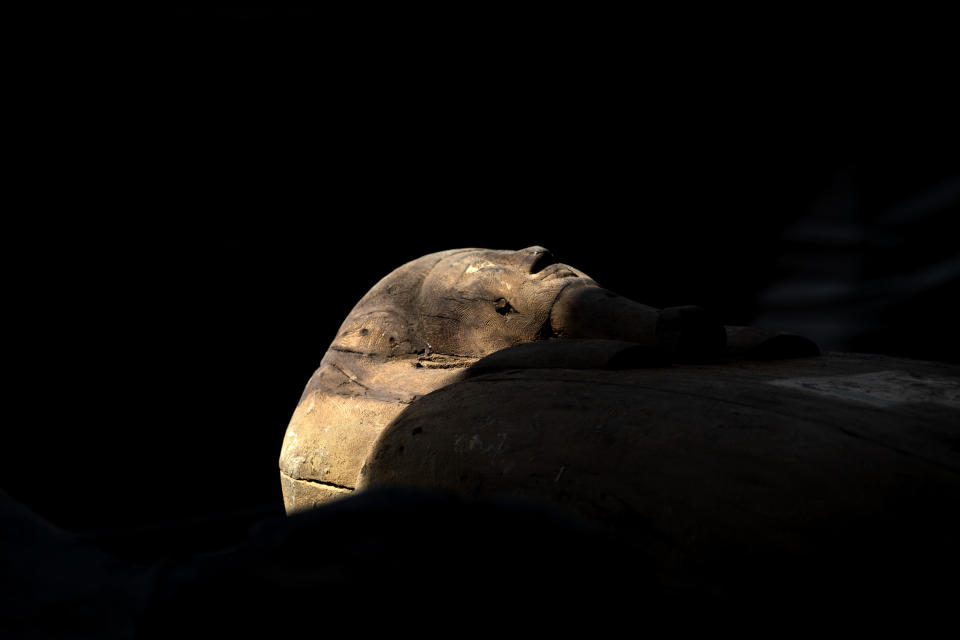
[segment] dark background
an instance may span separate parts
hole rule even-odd
[[[100,532],[239,514],[242,520],[282,511],[277,464],[284,429],[307,380],[353,304],[390,269],[429,252],[467,246],[516,249],[540,243],[613,290],[655,307],[697,303],[712,309],[728,324],[770,324],[808,334],[824,347],[957,362],[958,253],[952,227],[960,199],[948,43],[928,25],[882,26],[811,15],[787,22],[771,16],[760,30],[743,26],[737,16],[585,16],[561,14],[444,16],[411,14],[342,16],[308,10],[231,9],[123,14],[59,13],[25,17],[8,87],[11,168],[6,243],[10,410],[4,423],[3,489],[55,523],[72,530]]]

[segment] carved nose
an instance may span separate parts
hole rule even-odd
[[[527,265],[530,273],[536,273],[554,262],[553,254],[549,250],[544,247],[537,245],[520,250],[518,253],[524,255],[524,261]]]

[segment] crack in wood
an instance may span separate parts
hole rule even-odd
[[[314,479],[300,478],[288,474],[282,470],[280,470],[280,474],[293,481],[318,485],[341,492],[345,492],[346,493],[355,491],[355,488],[330,482],[322,481]]]
[[[340,366],[334,362],[330,362],[329,365],[338,371],[352,382],[369,391],[369,387],[361,382],[357,377],[351,374],[345,370]]]

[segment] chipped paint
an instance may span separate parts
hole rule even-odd
[[[489,267],[495,267],[496,265],[489,261],[482,261],[469,265],[465,270],[464,274],[470,274]]]

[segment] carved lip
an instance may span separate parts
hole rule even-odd
[[[542,280],[562,278],[577,278],[581,275],[573,268],[561,263],[555,263],[544,268],[534,275],[537,279]]]

